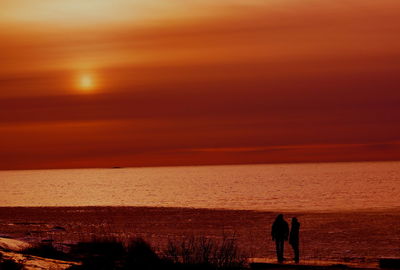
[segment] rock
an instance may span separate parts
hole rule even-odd
[[[12,251],[17,251],[15,252],[21,251],[31,246],[30,244],[24,241],[14,239],[6,238],[0,238],[0,248],[1,250]]]

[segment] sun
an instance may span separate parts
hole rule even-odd
[[[96,88],[95,79],[93,75],[89,73],[83,73],[85,74],[80,74],[78,77],[77,88],[82,91],[87,92],[94,90]]]

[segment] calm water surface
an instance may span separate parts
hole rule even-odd
[[[289,211],[326,211],[366,209],[400,208],[400,162],[360,162],[358,163],[331,163],[217,166],[140,168],[104,169],[5,171],[0,172],[0,206],[158,206],[239,209],[276,211],[280,210]]]
[[[301,222],[301,250],[302,258],[314,260],[328,260],[376,263],[379,257],[400,257],[400,199],[400,162],[366,162],[362,163],[334,163],[185,167],[106,169],[16,171],[0,171],[0,206],[79,206],[73,208],[0,208],[0,234],[35,241],[49,238],[61,243],[82,240],[82,236],[100,235],[125,236],[141,236],[155,243],[163,244],[170,238],[180,238],[192,235],[218,237],[226,233],[236,234],[240,244],[254,257],[274,258],[274,246],[269,234],[271,224],[277,213],[267,211],[283,211],[288,219],[295,214]],[[126,207],[86,208],[81,206],[148,206],[240,209],[234,210],[215,211],[186,208],[146,208]],[[56,226],[63,226],[66,231],[53,231]],[[238,211],[241,210],[264,210],[262,211]],[[287,247],[288,257],[292,250]]]

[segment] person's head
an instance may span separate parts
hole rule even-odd
[[[293,223],[298,223],[298,221],[296,217],[293,217],[291,221]]]
[[[276,218],[276,220],[283,220],[283,214],[279,214]]]

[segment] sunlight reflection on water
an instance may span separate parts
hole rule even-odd
[[[324,163],[215,166],[101,169],[50,170],[22,171],[0,171],[0,206],[158,206],[235,209],[301,211],[318,210],[322,211],[387,208],[400,207],[398,196],[400,192],[400,162],[361,162],[357,163]]]

